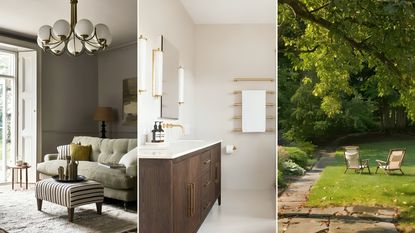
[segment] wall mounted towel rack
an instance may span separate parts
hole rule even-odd
[[[273,103],[266,103],[267,108],[268,107],[272,107],[276,105]],[[242,103],[234,103],[233,106],[242,106]]]
[[[266,81],[272,82],[276,81],[272,78],[263,78],[247,77],[237,77],[239,78],[234,78],[233,80],[234,82],[245,81]]]
[[[242,91],[240,90],[236,90],[238,91],[234,91],[233,94],[242,94]],[[271,95],[275,94],[275,91],[266,91],[267,94],[271,94]]]
[[[240,128],[235,128],[234,127],[233,132],[242,132],[242,129]],[[267,127],[266,132],[275,132],[275,129],[269,128],[268,129]]]
[[[231,119],[242,119],[242,116],[240,115],[236,115],[238,116],[235,116]],[[275,116],[266,116],[266,119],[275,119]]]

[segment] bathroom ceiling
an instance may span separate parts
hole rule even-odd
[[[196,24],[262,24],[266,23],[273,24],[275,23],[276,9],[276,0],[180,0]]]
[[[39,27],[46,24],[52,26],[59,19],[64,19],[70,22],[70,0],[0,0],[0,32],[4,32],[32,38],[36,38]],[[85,18],[90,20],[93,24],[104,23],[110,28],[113,36],[112,46],[120,45],[132,42],[136,40],[137,30],[137,0],[78,0],[78,20]]]

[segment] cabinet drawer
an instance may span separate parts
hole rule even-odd
[[[206,151],[199,155],[200,161],[200,169],[203,174],[208,171],[209,171],[210,174],[211,163],[212,164],[211,156],[211,152],[210,151]]]
[[[212,179],[211,178],[210,172],[207,172],[202,175],[201,183],[202,187],[201,192],[202,192],[201,197],[202,195],[201,202],[201,218],[204,219],[208,213],[210,209],[213,204],[214,193],[215,191],[215,186]]]

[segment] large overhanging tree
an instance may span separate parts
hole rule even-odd
[[[283,40],[285,54],[291,58],[295,69],[305,71],[315,71],[319,81],[315,86],[313,94],[322,98],[321,108],[330,118],[342,112],[341,96],[352,95],[355,91],[350,84],[350,77],[368,68],[374,71],[369,78],[371,83],[375,83],[379,96],[388,96],[392,93],[399,93],[399,105],[404,106],[409,117],[415,121],[415,7],[413,1],[347,0],[279,0],[278,11],[279,32],[283,27],[285,33],[280,33],[279,38]]]

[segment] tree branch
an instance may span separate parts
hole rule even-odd
[[[312,53],[316,51],[319,46],[315,46],[314,48],[305,50],[300,50],[290,46],[291,47],[286,47],[282,49],[279,49],[278,52],[284,52],[284,53],[288,52],[293,53],[299,55],[297,54],[306,53]]]
[[[308,12],[313,13],[314,13],[328,6],[331,2],[331,1],[317,8],[310,11]]]

